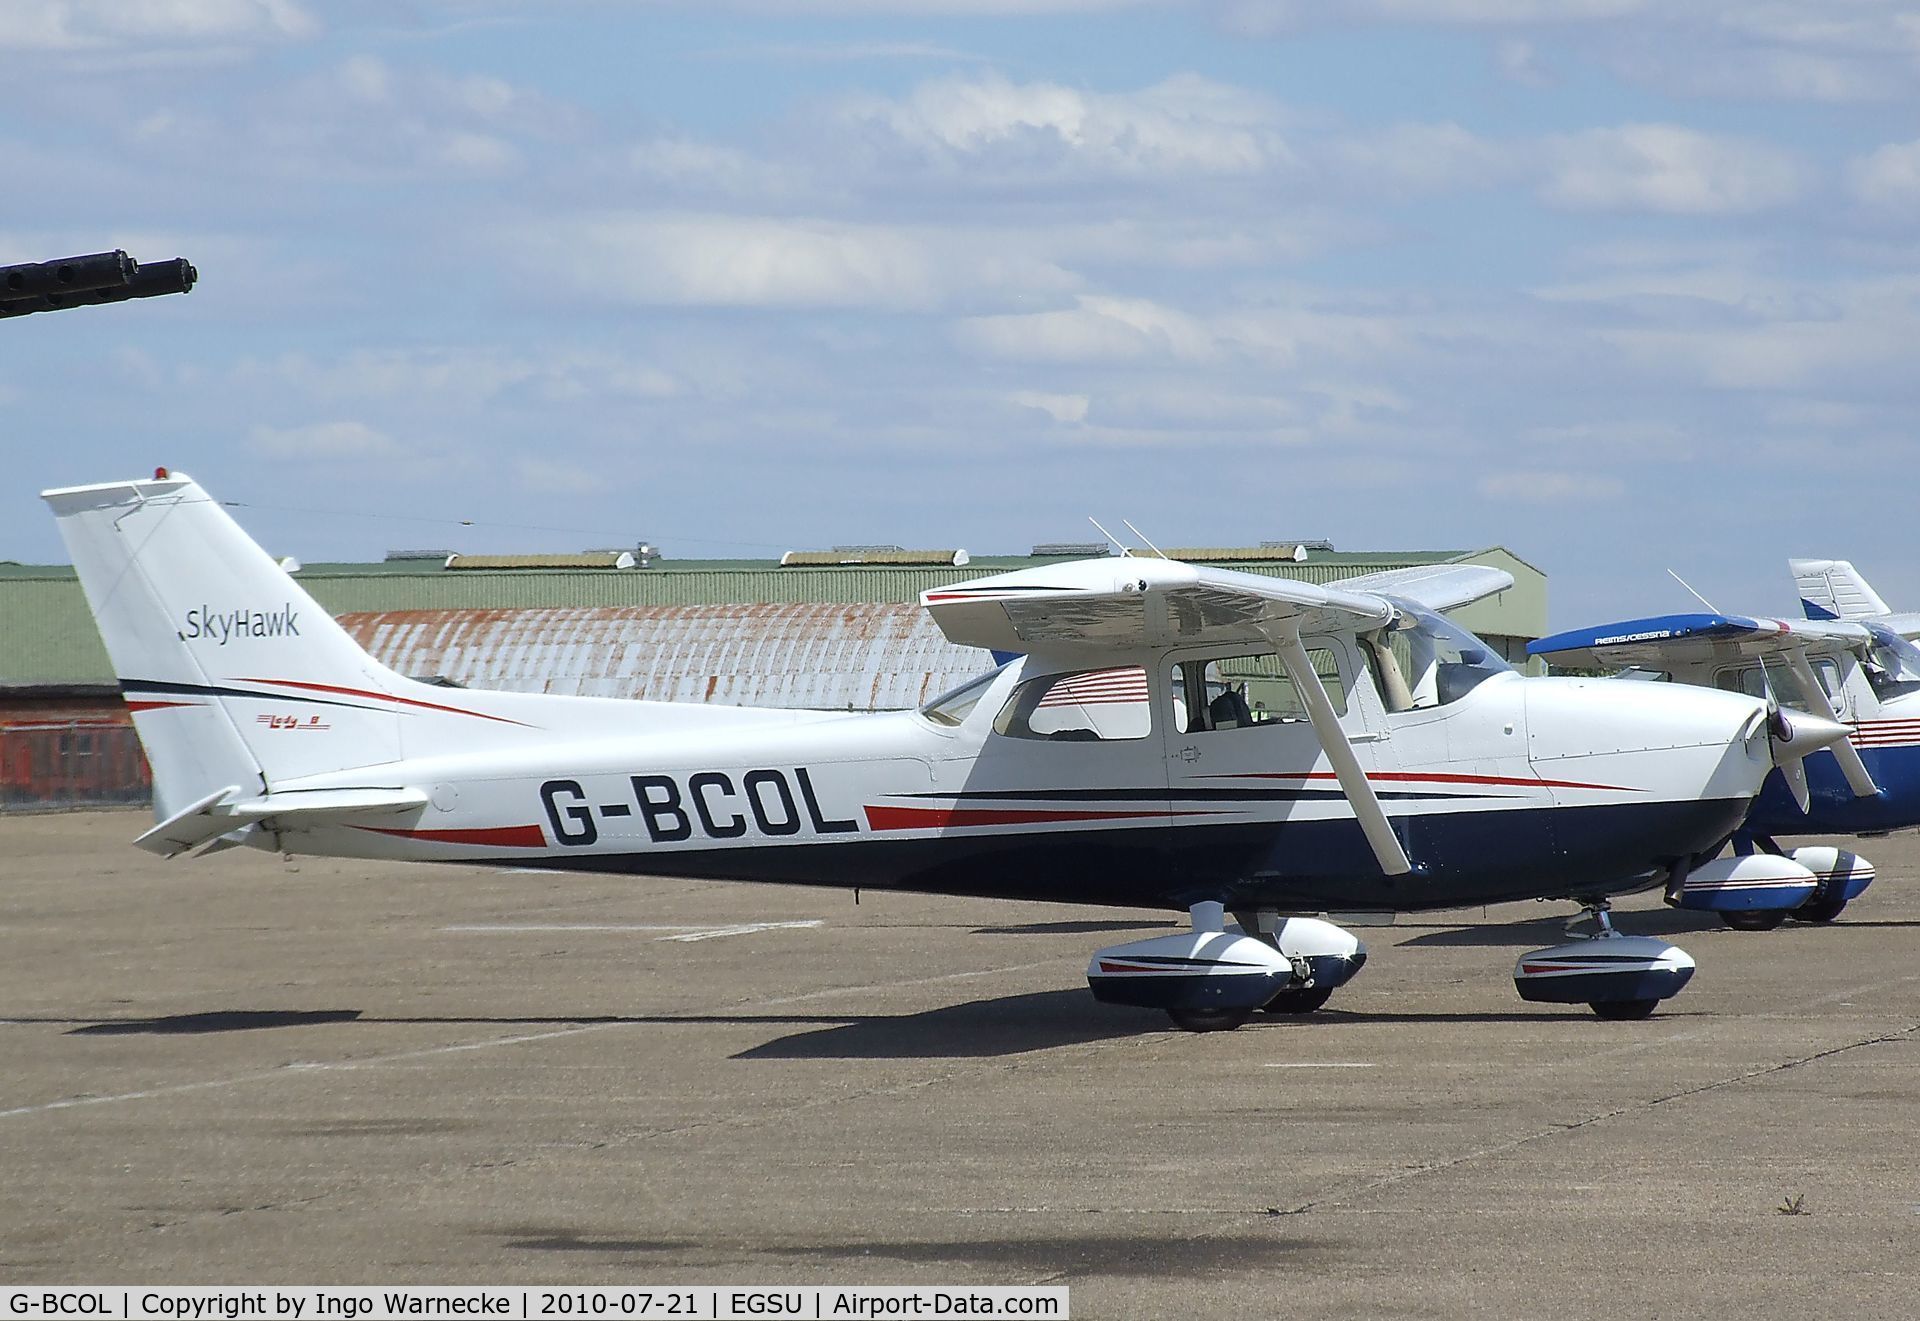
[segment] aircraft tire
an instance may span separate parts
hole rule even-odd
[[[1785,922],[1787,915],[1785,910],[1776,909],[1762,910],[1726,911],[1720,914],[1722,921],[1730,928],[1742,931],[1763,931],[1775,929]]]
[[[1656,999],[1635,999],[1633,1000],[1601,1001],[1591,1003],[1590,1008],[1599,1018],[1609,1021],[1629,1021],[1646,1019],[1652,1015],[1660,1002]]]
[[[1333,992],[1333,987],[1308,987],[1281,991],[1261,1007],[1261,1012],[1276,1015],[1301,1015],[1317,1011],[1325,1005]]]
[[[1788,916],[1799,921],[1820,924],[1830,923],[1836,920],[1845,909],[1848,900],[1811,900],[1790,912]]]
[[[1167,1013],[1177,1028],[1190,1032],[1232,1031],[1245,1024],[1251,1018],[1252,1010],[1204,1009],[1168,1009]]]

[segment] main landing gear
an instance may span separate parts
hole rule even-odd
[[[1300,1014],[1319,1009],[1335,989],[1353,976],[1365,962],[1367,952],[1359,940],[1341,928],[1319,919],[1284,917],[1272,910],[1238,912],[1238,924],[1228,925],[1222,904],[1204,901],[1190,908],[1191,931],[1107,948],[1095,954],[1086,973],[1095,998],[1103,1002],[1164,1009],[1177,1027],[1196,1032],[1231,1030],[1249,1021],[1255,1013]]]
[[[1612,926],[1608,899],[1583,899],[1583,913],[1567,925],[1570,936],[1585,922],[1593,923],[1593,935],[1521,956],[1515,967],[1514,980],[1520,998],[1532,1002],[1588,1005],[1599,1018],[1611,1020],[1643,1019],[1651,1015],[1661,1001],[1683,990],[1694,970],[1694,960],[1682,949],[1654,937],[1621,935]]]

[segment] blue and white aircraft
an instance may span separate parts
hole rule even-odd
[[[1741,864],[1743,873],[1687,885],[1670,897],[1680,906],[1718,911],[1730,926],[1767,930],[1788,918],[1829,923],[1875,878],[1871,864],[1849,851],[1822,845],[1785,850],[1774,841],[1775,834],[1879,834],[1920,824],[1920,651],[1910,639],[1920,634],[1920,615],[1894,613],[1847,560],[1791,559],[1805,619],[1787,620],[1707,613],[1659,616],[1570,631],[1530,643],[1529,651],[1559,664],[1622,670],[1631,677],[1665,679],[1784,701],[1850,727],[1848,740],[1832,745],[1833,756],[1786,764],[1770,776],[1733,844],[1737,853],[1765,860]],[[1792,721],[1796,714],[1778,709],[1775,718]],[[1804,876],[1780,865],[1795,862]]]

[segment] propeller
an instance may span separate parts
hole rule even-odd
[[[1812,671],[1802,648],[1794,647],[1786,650],[1786,663],[1807,702],[1817,709],[1817,714],[1795,710],[1790,718],[1777,697],[1764,654],[1756,656],[1766,697],[1768,725],[1773,759],[1803,815],[1810,811],[1810,792],[1804,766],[1805,755],[1830,745],[1849,784],[1857,796],[1875,796],[1879,790],[1847,736],[1851,731],[1842,723]],[[1717,608],[1675,571],[1668,569],[1669,574],[1713,614],[1720,614]]]
[[[1768,725],[1773,758],[1802,812],[1810,809],[1810,795],[1803,759],[1810,753],[1839,743],[1847,738],[1850,729],[1838,721],[1800,711],[1790,711],[1770,701]]]
[[[1814,714],[1838,723],[1839,718],[1824,689],[1819,683],[1803,649],[1794,649],[1788,653],[1787,659],[1790,670]],[[1877,797],[1879,789],[1850,738],[1844,738],[1832,744],[1832,751],[1855,795],[1859,797]]]

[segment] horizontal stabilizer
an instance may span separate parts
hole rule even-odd
[[[238,786],[227,786],[203,797],[157,824],[134,840],[134,846],[169,859],[234,829],[232,821],[212,815],[214,806],[230,795],[239,792]]]
[[[287,791],[228,801],[239,789],[230,787],[207,796],[136,838],[135,846],[168,859],[258,822],[277,821],[289,824],[322,824],[341,818],[402,813],[425,807],[429,797],[423,790],[385,787]]]

